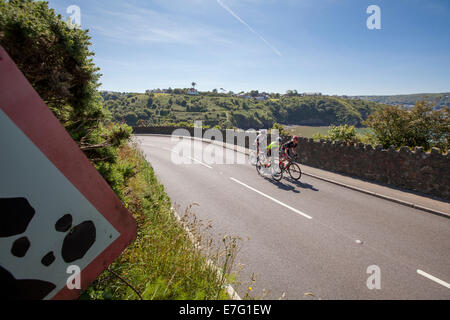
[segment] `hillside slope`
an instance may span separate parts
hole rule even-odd
[[[262,101],[240,98],[224,94],[191,96],[179,94],[151,94],[104,92],[102,94],[106,105],[116,121],[124,121],[128,124],[134,126],[138,124],[153,125],[159,125],[171,123],[187,122],[191,123],[195,120],[203,120],[204,125],[225,127],[254,128],[271,127],[275,122],[302,125],[318,125],[327,126],[332,124],[337,125],[346,124],[359,126],[380,104],[374,102],[354,99],[347,99],[326,96],[294,97],[284,97]]]

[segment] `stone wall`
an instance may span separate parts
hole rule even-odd
[[[300,156],[301,163],[314,167],[372,181],[394,186],[450,200],[450,163],[448,154],[440,154],[437,148],[426,154],[421,147],[412,151],[405,146],[398,151],[392,148],[385,150],[380,146],[374,147],[362,144],[350,145],[340,142],[332,142],[326,141],[316,142],[311,139],[301,138],[297,151]],[[225,130],[213,130],[215,137],[211,140],[220,140],[220,136],[225,140],[228,132],[236,136],[229,142],[247,148],[251,146],[256,138],[256,134],[249,137],[245,132],[237,132]],[[176,128],[172,127],[150,127],[148,128],[134,128],[134,134],[164,134],[171,135]],[[186,128],[190,135],[194,137],[194,128]],[[202,137],[206,131],[202,130]]]
[[[422,148],[416,148],[413,152],[407,147],[402,147],[398,152],[395,148],[384,149],[380,146],[374,147],[362,144],[350,145],[340,142],[331,142],[327,141],[315,142],[311,139],[301,138],[297,151],[302,163],[318,168],[345,174],[352,176],[411,190],[443,198],[450,199],[450,163],[448,154],[440,154],[437,148],[428,153],[424,152]]]

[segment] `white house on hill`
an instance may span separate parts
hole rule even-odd
[[[190,95],[197,95],[199,94],[197,90],[195,88],[191,88],[187,90],[187,94]]]

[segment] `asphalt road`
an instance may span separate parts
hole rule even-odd
[[[238,294],[243,297],[251,284],[254,296],[261,297],[263,288],[267,291],[266,299],[277,299],[285,295],[285,299],[450,299],[450,220],[309,177],[305,176],[298,182],[284,178],[280,183],[258,175],[254,167],[247,164],[210,164],[201,155],[201,151],[209,148],[219,152],[225,149],[202,142],[184,142],[192,145],[185,148],[192,150],[179,159],[175,151],[180,142],[161,136],[137,136],[136,140],[174,203],[183,209],[193,203],[198,203],[193,212],[203,221],[212,221],[213,227],[211,234],[219,240],[224,234],[238,236],[243,239],[237,261],[245,265],[239,276],[240,285],[235,287]],[[176,164],[174,160],[183,159],[191,164]],[[256,283],[251,283],[250,278],[253,272],[256,276]],[[369,289],[368,282],[376,288]]]

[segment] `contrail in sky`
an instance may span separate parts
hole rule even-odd
[[[233,16],[236,19],[244,25],[253,33],[256,35],[268,46],[279,56],[281,57],[282,55],[280,52],[263,37],[257,32],[247,23],[242,19],[226,5],[220,0],[217,0],[217,3]]]

